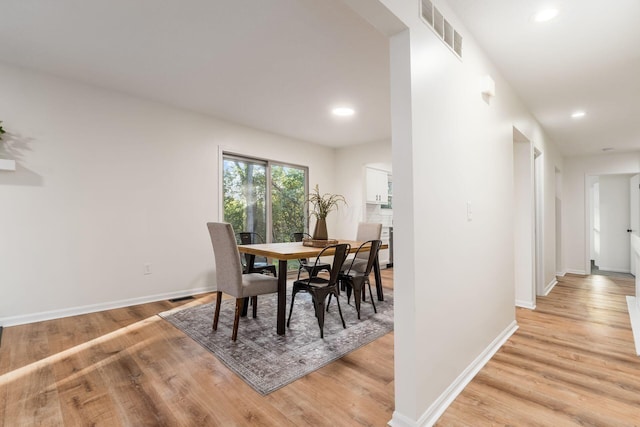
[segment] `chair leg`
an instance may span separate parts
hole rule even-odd
[[[238,328],[240,317],[241,312],[243,307],[244,299],[245,298],[237,298],[236,301],[235,314],[234,319],[234,323],[232,333],[232,341],[234,341],[235,342],[237,338]]]
[[[351,280],[344,280],[343,283],[344,284],[347,295],[347,303],[350,304],[350,300],[352,293],[353,287],[351,283]]]
[[[251,297],[251,298],[253,310],[252,312],[253,318],[256,318],[257,316],[257,296],[256,296]]]
[[[219,318],[220,308],[222,296],[222,292],[217,291],[219,292],[216,292],[216,305],[214,314],[213,325],[212,329],[217,331],[217,327]]]
[[[338,307],[339,312],[343,326],[343,329],[346,329],[346,326],[341,309],[339,301],[339,298],[337,294],[336,296],[336,300]]]
[[[323,337],[324,315],[324,307],[325,303],[324,302],[326,295],[317,295],[313,298],[314,306],[320,330],[320,334],[321,340]]]
[[[370,281],[367,281],[368,286],[369,288],[369,292],[371,300],[372,306],[373,304],[374,313],[377,313],[377,311],[374,300],[372,293],[371,285]]]
[[[292,297],[291,301],[290,310],[287,322],[287,327],[289,327],[290,321],[292,315],[293,307],[295,299],[295,294],[296,296],[297,292],[295,289],[292,292]]]
[[[358,319],[360,320],[360,315],[361,301],[363,285],[359,277],[353,279],[352,284],[353,288],[353,292]]]
[[[249,298],[245,298],[244,300],[243,307],[241,313],[241,317],[246,317],[248,312],[249,302],[250,302]]]

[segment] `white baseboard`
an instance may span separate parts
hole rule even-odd
[[[68,308],[16,316],[0,317],[0,324],[4,327],[20,325],[78,315],[119,308],[170,299],[179,298],[215,291],[216,287],[201,287],[203,288],[192,289],[172,292],[109,302]]]
[[[556,272],[556,276],[559,277],[564,277],[566,275],[567,271],[562,271],[564,272]]]
[[[515,302],[515,306],[533,310],[536,308],[536,304],[530,301],[516,300]]]
[[[547,296],[555,286],[558,282],[556,278],[555,278],[548,284],[547,284],[543,292],[543,296]]]
[[[429,427],[433,425],[455,399],[482,368],[518,328],[517,322],[514,320],[456,379],[423,414],[417,421],[415,421],[404,415],[394,411],[392,419],[387,424],[393,427]]]
[[[567,268],[566,273],[571,274],[583,275],[587,275],[591,273],[584,270],[580,270],[568,269]]]
[[[636,350],[637,355],[640,356],[640,309],[637,303],[636,297],[632,296],[628,296],[626,297],[630,319]]]

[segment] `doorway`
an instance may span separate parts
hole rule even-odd
[[[535,255],[534,259],[535,271],[536,294],[544,296],[549,293],[555,282],[548,287],[545,286],[544,279],[544,208],[543,204],[544,198],[544,177],[543,156],[541,151],[534,147],[534,165],[535,205],[534,209],[535,213]]]
[[[591,274],[600,275],[621,275],[629,277],[632,271],[632,266],[630,242],[630,234],[633,227],[631,218],[638,215],[632,206],[631,200],[637,192],[632,185],[638,180],[637,175],[629,174],[611,174],[607,175],[586,176],[587,200],[589,201],[588,212],[588,257],[587,265],[590,269]]]
[[[534,309],[536,304],[535,271],[535,217],[535,212],[534,151],[533,145],[526,136],[514,127],[513,133],[514,195],[514,271],[515,305],[519,307]]]

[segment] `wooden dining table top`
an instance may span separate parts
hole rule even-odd
[[[317,256],[324,248],[320,247],[304,246],[302,242],[285,242],[283,243],[266,243],[260,244],[238,245],[239,252],[254,255],[283,260],[310,258]],[[365,242],[361,242],[350,240],[344,240],[340,239],[337,243],[346,243],[351,245],[349,253],[353,253],[357,251],[360,245]],[[331,249],[325,253],[329,256],[333,254],[335,250]],[[387,249],[389,245],[383,244],[379,249]]]

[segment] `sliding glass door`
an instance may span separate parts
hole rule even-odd
[[[293,233],[298,232],[305,232],[307,229],[307,224],[305,210],[305,202],[307,195],[307,191],[306,168],[297,167],[279,164],[274,164],[270,166],[271,212],[273,236],[274,241],[281,242],[292,241]]]
[[[267,167],[266,163],[238,157],[225,155],[223,163],[223,211],[224,221],[231,223],[236,233],[246,231],[255,232],[266,239],[267,231],[266,173]]]
[[[225,153],[223,157],[223,220],[232,224],[236,233],[243,231],[256,232],[267,242],[282,242],[291,241],[293,232],[304,232],[308,228],[305,202],[308,189],[307,176],[307,168],[269,161],[249,158]]]

